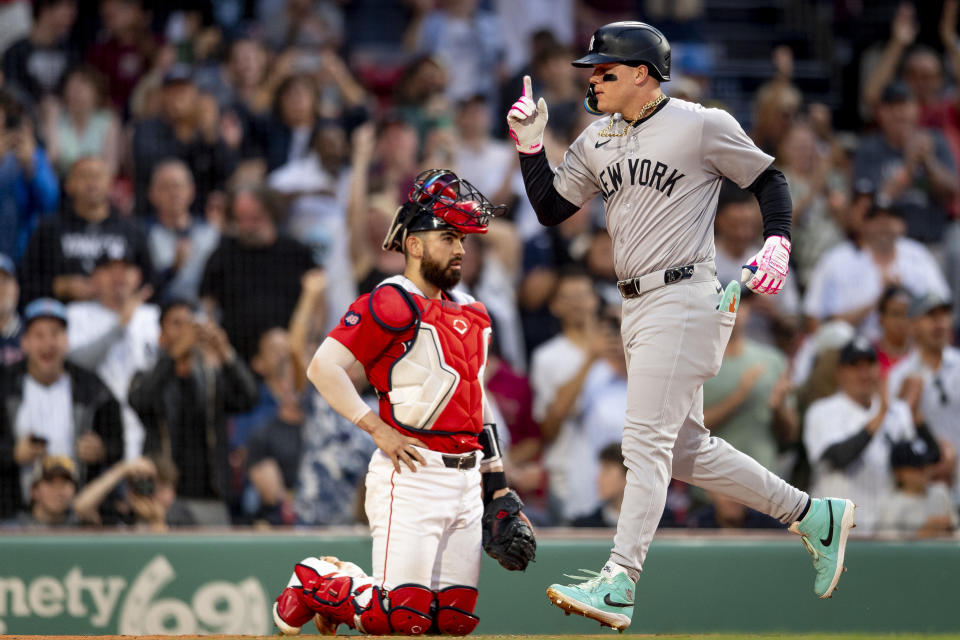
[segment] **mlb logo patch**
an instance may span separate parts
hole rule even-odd
[[[343,321],[346,326],[355,326],[360,322],[361,318],[360,314],[354,311],[348,311],[345,315]]]

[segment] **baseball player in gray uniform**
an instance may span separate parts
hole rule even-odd
[[[760,150],[729,113],[665,96],[659,85],[670,78],[670,46],[662,33],[643,22],[617,22],[599,28],[592,37],[587,55],[572,64],[593,69],[584,106],[594,114],[610,114],[587,127],[567,151],[555,173],[548,165],[541,142],[549,111],[543,98],[534,104],[529,77],[524,78],[523,94],[512,106],[506,118],[518,150],[526,191],[542,225],[557,225],[598,194],[602,195],[623,305],[622,333],[628,368],[628,399],[622,443],[628,471],[626,492],[610,559],[599,573],[574,577],[584,582],[548,587],[548,598],[568,613],[580,614],[622,631],[632,622],[635,583],[664,508],[668,483],[672,477],[722,494],[789,524],[815,560],[815,591],[820,598],[830,598],[842,573],[846,541],[853,522],[855,504],[843,498],[812,499],[719,438],[712,437],[704,425],[702,384],[718,372],[739,301],[739,283],[732,281],[724,291],[717,279],[714,263],[713,221],[722,180],[725,176],[756,195],[763,213],[765,244],[743,272],[748,288],[762,294],[777,294],[788,273],[792,208],[785,178],[772,164],[773,158]]]

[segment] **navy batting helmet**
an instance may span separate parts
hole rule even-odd
[[[660,31],[646,23],[634,21],[622,21],[605,25],[596,30],[592,36],[587,54],[571,63],[577,67],[591,67],[596,65],[615,62],[635,66],[642,64],[647,66],[651,75],[661,81],[670,81],[670,45],[666,38]]]
[[[420,231],[455,229],[465,234],[486,234],[490,219],[502,213],[506,207],[493,205],[469,182],[460,178],[450,169],[430,169],[418,175],[405,203],[398,208],[382,245],[383,249],[402,252],[405,239],[408,234]]]

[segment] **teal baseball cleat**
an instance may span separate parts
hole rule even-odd
[[[552,584],[546,591],[551,603],[561,608],[568,614],[573,613],[596,620],[603,626],[608,626],[621,632],[630,625],[634,606],[634,584],[625,572],[612,575],[585,570],[581,570],[589,576],[566,576],[573,579],[586,581],[569,585]]]
[[[814,567],[817,573],[815,581],[814,592],[822,599],[831,598],[841,575],[846,569],[844,565],[845,549],[850,530],[855,527],[854,518],[855,505],[852,501],[840,498],[813,498],[807,514],[802,520],[791,524],[790,530],[801,535],[801,542],[813,558]]]

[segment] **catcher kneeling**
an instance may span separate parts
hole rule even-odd
[[[406,260],[403,275],[387,278],[371,293],[357,299],[319,347],[309,367],[308,377],[332,407],[370,434],[377,445],[366,478],[366,510],[373,540],[373,576],[368,576],[354,564],[331,557],[308,558],[296,565],[293,575],[274,606],[274,621],[283,634],[293,635],[313,617],[321,633],[335,633],[340,623],[372,635],[470,634],[479,622],[475,610],[482,548],[509,570],[524,570],[535,554],[536,541],[517,494],[507,488],[492,413],[485,397],[483,377],[492,325],[484,305],[453,289],[460,281],[464,234],[486,233],[489,220],[502,210],[451,171],[436,169],[418,175],[407,202],[398,209],[382,248],[402,252]],[[379,398],[379,416],[358,395],[347,372],[359,361]]]

